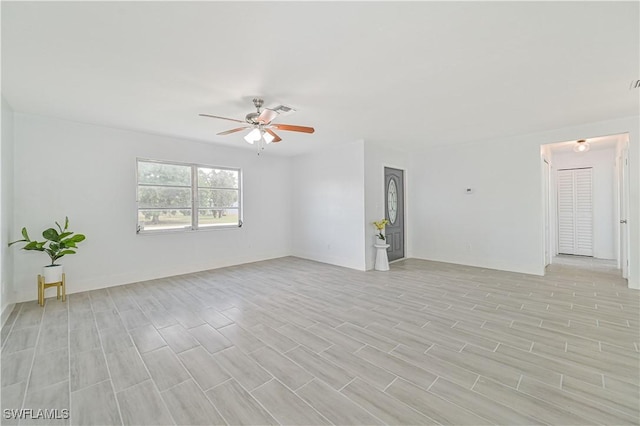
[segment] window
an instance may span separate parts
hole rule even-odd
[[[241,169],[174,163],[138,159],[137,167],[138,232],[190,229],[191,230],[227,227],[238,227],[242,225],[241,204]]]

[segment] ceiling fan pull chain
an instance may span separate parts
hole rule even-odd
[[[264,141],[262,137],[256,142],[256,145],[258,150],[257,154],[259,157],[264,149]]]

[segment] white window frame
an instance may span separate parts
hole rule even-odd
[[[217,166],[193,163],[189,163],[141,158],[136,158],[136,234],[143,234],[169,233],[178,232],[184,232],[241,228],[243,224],[243,199],[242,201],[243,176],[242,169],[233,167]],[[139,221],[140,210],[139,189],[140,185],[139,178],[139,165],[141,162],[146,163],[153,163],[177,166],[191,167],[191,183],[189,187],[191,191],[191,226],[185,226],[180,228],[162,229],[141,229]],[[238,224],[234,223],[211,226],[199,226],[198,222],[199,216],[199,210],[202,210],[199,205],[199,197],[198,174],[197,172],[199,168],[204,168],[234,171],[238,173]],[[214,188],[217,189],[231,189],[236,190],[236,188]],[[170,188],[173,185],[165,185]],[[209,187],[202,187],[208,189],[212,189]],[[153,185],[156,186],[166,186],[164,185]]]

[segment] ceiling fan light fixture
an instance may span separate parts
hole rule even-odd
[[[263,132],[263,134],[262,136],[267,145],[268,144],[272,143],[275,138],[274,137],[274,136],[267,132]]]
[[[254,98],[253,101],[256,111],[246,115],[244,121],[232,118],[209,114],[199,114],[200,116],[231,121],[244,124],[243,126],[217,133],[215,134],[221,136],[244,131],[246,129],[250,129],[248,133],[243,138],[246,142],[257,147],[259,153],[264,149],[266,145],[282,141],[282,138],[273,131],[281,131],[299,132],[311,134],[316,130],[312,127],[271,122],[280,115],[287,115],[297,111],[293,108],[286,105],[279,105],[274,108],[267,108],[261,109],[264,103],[263,98]]]
[[[245,136],[244,137],[245,141],[249,143],[249,144],[253,144],[261,138],[261,133],[259,129],[255,128],[249,133]]]
[[[590,146],[588,142],[584,139],[576,141],[576,145],[574,146],[573,151],[578,153],[582,153],[586,152],[590,150]]]

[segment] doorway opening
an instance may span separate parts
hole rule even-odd
[[[628,278],[629,230],[626,224],[628,213],[629,191],[628,149],[629,134],[620,134],[541,145],[541,168],[543,196],[543,220],[545,272],[552,264],[582,266],[588,269],[596,266],[606,268],[615,267],[621,277]]]

